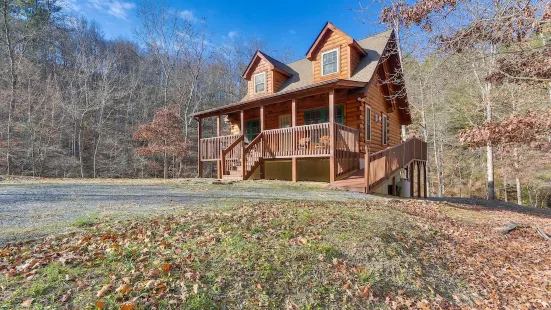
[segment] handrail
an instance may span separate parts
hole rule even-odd
[[[238,139],[236,140],[226,148],[220,151],[220,163],[221,175],[223,176],[226,171],[226,167],[228,167],[231,161],[235,162],[236,161],[243,157],[242,148],[237,148],[238,145],[243,144],[244,140],[244,135],[240,135]],[[227,158],[228,153],[231,155]]]
[[[254,170],[263,158],[263,133],[261,132],[244,148],[242,162],[242,167],[243,179],[246,180],[254,171]]]
[[[257,141],[261,141],[263,133],[263,132],[260,133],[256,136],[258,137],[256,137],[245,147],[245,151],[247,151],[251,148],[257,143],[259,142]]]
[[[411,138],[411,139],[390,148],[371,154],[366,153],[365,160],[365,186],[367,191],[376,187],[400,170],[408,165],[413,161],[427,161],[426,143],[417,138]]]
[[[226,148],[221,150],[222,154],[226,155],[229,152],[234,148],[236,147],[236,145],[243,141],[244,141],[244,135],[241,135],[241,136]]]

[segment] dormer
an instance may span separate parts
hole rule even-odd
[[[248,97],[256,97],[276,93],[286,80],[293,75],[291,70],[287,66],[264,53],[258,50],[254,55],[243,75],[243,78],[248,81]]]
[[[366,51],[352,38],[329,22],[328,21],[308,51],[306,57],[312,62],[313,72],[313,83],[337,78],[342,79],[347,79],[351,77],[357,64],[360,62],[361,58],[367,55]]]

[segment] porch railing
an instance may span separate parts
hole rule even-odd
[[[405,167],[414,160],[421,161],[427,161],[427,143],[413,137],[412,139],[388,149],[371,154],[366,154],[365,182],[367,191],[375,188],[384,182],[401,169]]]
[[[200,143],[201,153],[201,161],[215,161],[220,159],[221,150],[225,149],[239,138],[242,135],[227,135],[229,136],[224,136],[209,138],[201,139]]]
[[[305,157],[328,156],[330,153],[329,123],[316,124],[300,126],[263,131],[264,158],[290,158],[296,156]]]
[[[334,152],[336,167],[336,177],[339,177],[348,173],[359,169],[359,130],[339,124],[335,124],[335,152]]]

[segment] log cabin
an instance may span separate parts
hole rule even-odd
[[[248,86],[246,96],[238,102],[195,113],[193,117],[198,121],[198,150],[199,176],[203,178],[203,163],[216,162],[218,179],[275,179],[297,181],[327,181],[331,187],[368,193],[398,194],[397,182],[408,185],[407,192],[413,195],[415,182],[419,198],[422,186],[426,197],[426,168],[427,144],[415,138],[405,141],[401,135],[401,127],[412,123],[405,87],[401,79],[402,69],[396,49],[397,44],[394,32],[390,30],[357,41],[327,21],[302,60],[285,64],[259,50],[255,53],[243,74]],[[215,137],[205,138],[201,135],[203,120],[210,117],[216,118],[217,132]],[[221,136],[222,118],[230,127],[230,135]]]

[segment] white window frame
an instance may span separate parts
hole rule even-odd
[[[382,145],[388,145],[388,116],[385,114],[383,114],[381,119],[382,133],[381,138],[382,136]]]
[[[372,110],[370,106],[366,105],[365,104],[364,118],[365,116],[364,122],[365,130],[364,134],[365,138],[365,141],[371,141],[372,139],[372,131],[371,127],[372,121]],[[367,120],[366,113],[368,109],[369,111],[369,129],[367,126]],[[367,139],[367,132],[369,132],[369,139]]]
[[[340,71],[340,48],[334,48],[336,49],[329,50],[322,53],[321,52],[321,57],[320,61],[321,65],[321,76],[325,76],[334,74],[338,74]],[[336,62],[337,67],[337,71],[335,72],[325,74],[324,69],[323,56],[326,54],[331,53],[336,51],[337,53],[337,58]]]
[[[253,77],[253,88],[254,94],[261,94],[266,92],[267,90],[266,72],[260,72],[262,73],[255,74]],[[257,92],[256,87],[257,86],[256,82],[256,78],[262,75],[264,78],[264,90],[261,92]]]

